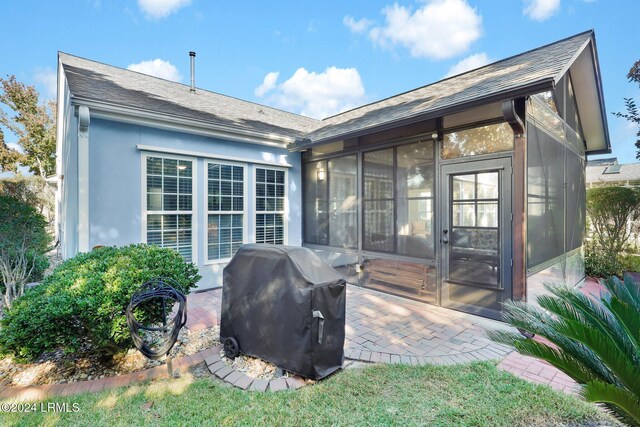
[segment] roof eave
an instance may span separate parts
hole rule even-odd
[[[204,136],[221,138],[260,145],[275,146],[283,148],[295,141],[295,138],[273,133],[258,132],[225,125],[215,124],[202,120],[159,113],[154,111],[130,107],[72,95],[71,100],[72,105],[77,106],[82,105],[88,107],[92,117],[127,123],[154,127]]]
[[[608,154],[612,153],[612,148],[611,144],[605,105],[603,89],[597,49],[595,37],[595,32],[593,32],[591,36],[593,65],[597,83],[597,89],[600,102],[601,117],[604,125],[604,133],[606,148],[601,150],[587,151],[587,154]]]
[[[594,80],[600,119],[603,127],[602,132],[602,138],[604,141],[605,148],[598,148],[591,150],[588,149],[588,140],[587,145],[586,154],[609,154],[612,152],[605,106],[600,69],[599,64],[594,30],[588,30],[589,38],[583,44],[574,54],[559,73],[557,74],[555,79],[556,83],[568,73],[572,71],[572,69],[578,62],[585,50],[589,49],[589,56],[591,60],[591,70]]]
[[[605,149],[594,150],[590,150],[592,151],[585,150],[585,154],[590,155],[591,155],[611,154],[612,150],[611,147],[609,147]]]
[[[402,119],[383,123],[354,131],[316,140],[304,139],[299,139],[286,147],[291,151],[304,151],[313,146],[357,137],[368,134],[439,117],[460,112],[464,110],[486,104],[530,95],[548,90],[553,89],[555,85],[555,78],[546,78],[517,88],[494,93],[488,96],[480,97],[473,100],[419,113]]]

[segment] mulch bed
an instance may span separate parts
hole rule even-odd
[[[255,379],[261,379],[269,381],[273,379],[293,377],[297,375],[280,369],[274,364],[259,358],[242,354],[231,360],[226,357],[223,350],[220,350],[220,356],[222,361],[235,370]],[[306,383],[310,384],[316,382],[307,378]]]
[[[60,384],[104,378],[136,372],[166,364],[165,358],[153,361],[149,360],[136,350],[132,349],[125,353],[118,354],[112,358],[106,360],[86,352],[82,353],[65,354],[61,351],[43,354],[35,363],[18,363],[11,356],[0,360],[0,386]],[[170,357],[175,358],[191,355],[215,345],[219,344],[219,327],[215,326],[203,330],[192,332],[185,328],[181,331],[176,344],[170,353]]]

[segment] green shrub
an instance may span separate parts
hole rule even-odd
[[[586,197],[586,209],[589,221],[592,227],[592,240],[598,247],[611,254],[619,253],[624,250],[631,236],[632,229],[629,225],[636,221],[640,216],[640,190],[633,188],[614,186],[608,186],[588,189]]]
[[[546,338],[552,345],[525,337],[514,332],[498,331],[489,332],[490,338],[513,346],[522,354],[543,359],[564,372],[582,386],[582,394],[588,401],[601,403],[628,424],[640,426],[640,315],[640,287],[628,275],[622,283],[616,276],[605,281],[606,292],[594,299],[573,288],[551,285],[544,285],[549,294],[537,297],[538,306],[521,302],[506,302],[504,316],[506,322],[519,329]]]
[[[10,306],[14,300],[23,294],[24,285],[30,281],[39,280],[48,266],[48,261],[45,255],[51,242],[51,238],[46,229],[46,220],[35,208],[25,202],[12,197],[0,195],[0,286],[3,291],[6,305]]]
[[[612,253],[598,248],[594,248],[590,243],[585,246],[585,274],[588,276],[600,278],[615,276],[622,277],[624,268],[617,253]]]
[[[622,265],[624,272],[640,272],[640,256],[628,254],[620,256],[620,261]]]
[[[87,344],[93,352],[108,355],[133,347],[125,318],[125,308],[140,285],[155,277],[169,277],[177,281],[181,287],[180,291],[186,294],[193,288],[201,277],[193,264],[184,262],[183,258],[174,250],[139,244],[121,248],[105,247],[81,254],[62,263],[40,285],[28,291],[14,303],[0,322],[0,350],[15,355],[20,358],[34,359],[44,352],[61,348],[68,352],[76,351]],[[135,314],[143,324],[157,318],[161,311],[157,305]]]

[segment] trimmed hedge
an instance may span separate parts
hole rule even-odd
[[[174,250],[150,245],[139,244],[120,248],[106,247],[81,254],[64,262],[37,287],[26,292],[24,296],[18,299],[0,322],[0,350],[25,359],[35,359],[44,352],[53,351],[61,348],[69,353],[88,345],[93,352],[108,355],[131,348],[132,343],[126,321],[125,310],[134,292],[144,283],[155,277],[170,277],[180,284],[182,292],[187,294],[201,278],[196,267],[187,262]],[[135,315],[143,323],[157,318],[161,311],[158,306],[150,306],[144,311]]]

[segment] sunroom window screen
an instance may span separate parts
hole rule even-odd
[[[397,190],[396,207],[397,248],[397,254],[426,258],[434,258],[434,238],[433,234],[434,224],[434,147],[432,141],[420,141],[416,143],[396,147],[396,186]]]
[[[284,244],[284,233],[285,177],[285,172],[280,170],[261,168],[256,168],[256,243]]]
[[[385,252],[394,252],[394,193],[394,148],[364,153],[364,249]]]
[[[305,164],[305,171],[304,190],[303,195],[305,204],[304,227],[304,237],[306,243],[325,245],[329,245],[329,213],[328,174],[327,161],[322,160]]]
[[[190,262],[192,258],[192,161],[153,157],[147,157],[146,165],[147,233],[147,243],[174,249],[180,253],[186,261]]]
[[[358,204],[357,199],[357,159],[355,155],[341,157],[306,164],[304,199],[305,197],[305,242],[353,249],[357,247]]]
[[[527,209],[527,267],[531,269],[565,253],[564,241],[565,237],[565,147],[561,141],[567,140],[563,120],[535,97],[532,97],[527,105],[527,194],[528,198]]]
[[[232,257],[244,241],[244,168],[240,166],[212,163],[207,163],[207,207],[208,211],[207,230],[207,254],[208,260],[228,259]]]
[[[434,145],[432,141],[425,140],[386,149],[363,153],[364,197],[364,219],[363,248],[367,250],[385,252],[422,258],[434,258],[434,238],[433,234],[434,222]]]
[[[532,269],[544,265],[555,258],[582,246],[585,233],[585,168],[583,156],[568,147],[566,138],[560,139],[538,123],[535,117],[529,116],[527,127],[527,191],[528,195],[527,214],[527,268]]]

